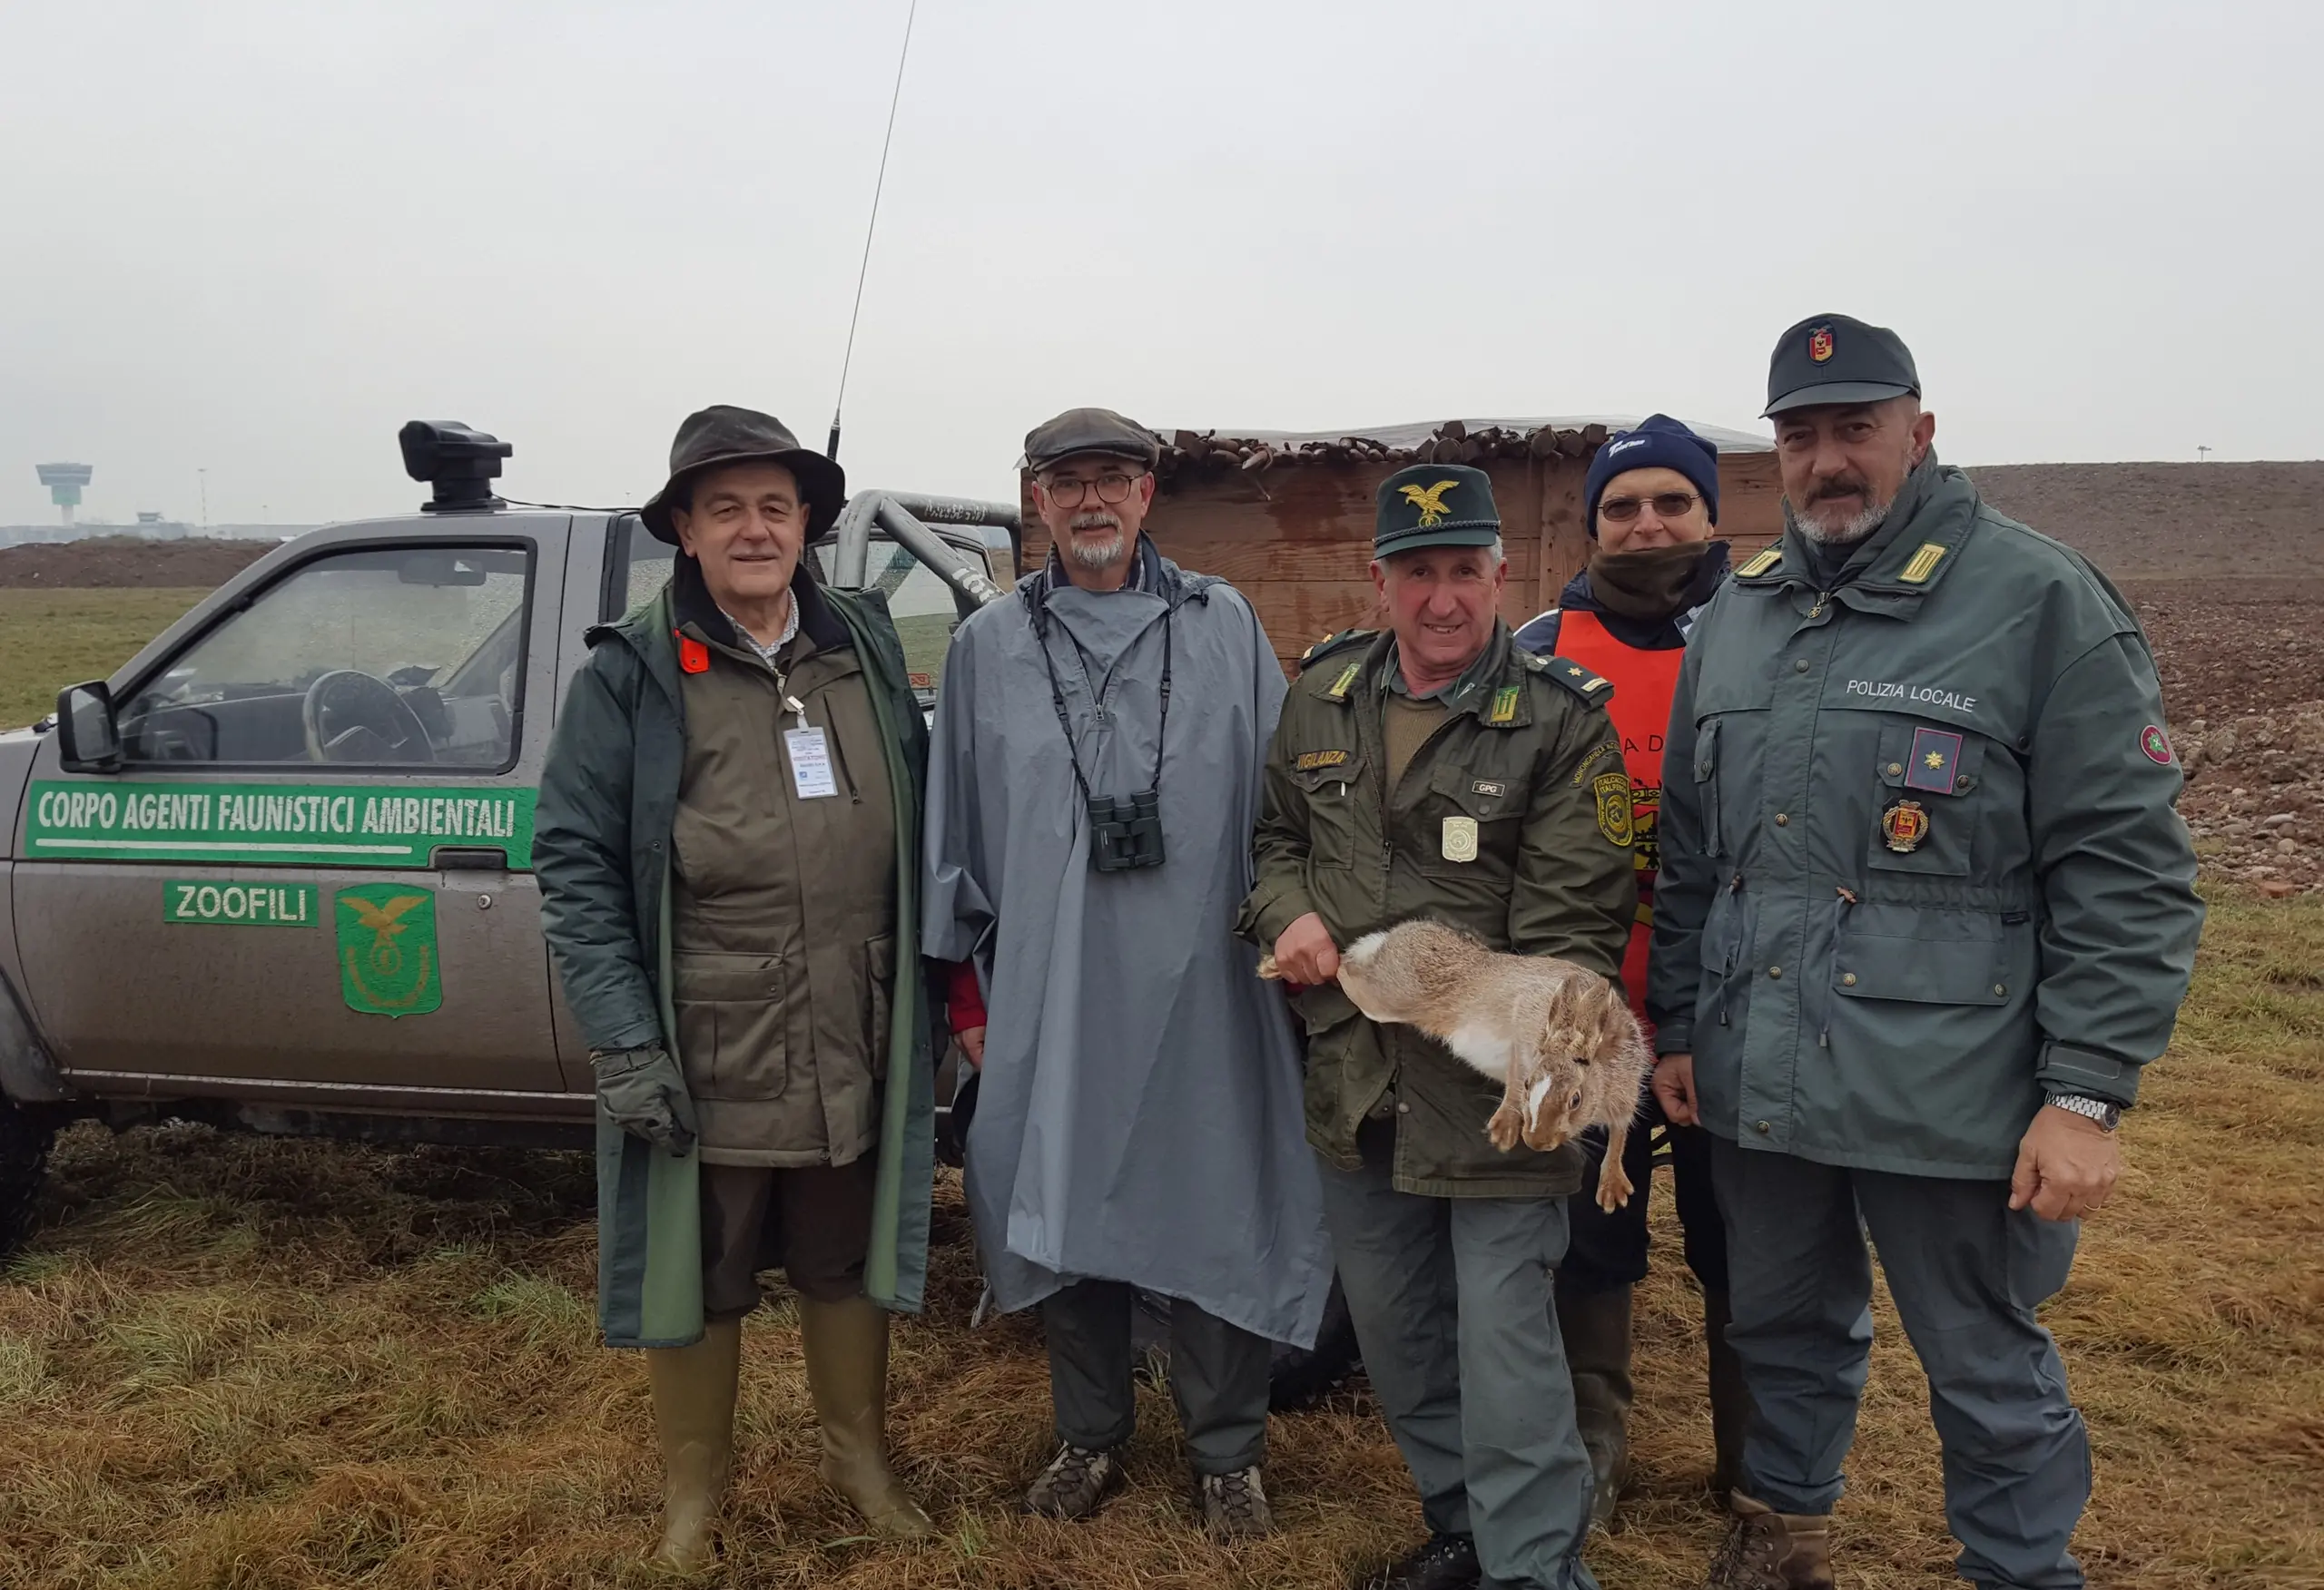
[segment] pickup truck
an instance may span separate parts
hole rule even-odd
[[[458,425],[413,422],[401,434],[407,472],[434,488],[419,515],[330,525],[286,543],[215,591],[111,676],[63,691],[54,720],[0,735],[0,1254],[22,1236],[54,1131],[69,1119],[94,1116],[118,1126],[170,1115],[264,1133],[571,1148],[590,1143],[594,1089],[586,1047],[550,970],[530,852],[535,793],[555,714],[592,624],[618,616],[667,579],[674,555],[631,511],[513,505],[491,489],[510,446]],[[886,591],[922,705],[932,703],[951,629],[1011,584],[1021,531],[1014,506],[872,491],[858,494],[809,555],[830,584]],[[1353,1349],[1344,1339],[1326,1362],[1292,1354],[1286,1367],[1302,1384],[1336,1379]]]

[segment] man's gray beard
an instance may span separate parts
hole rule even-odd
[[[1836,529],[1827,528],[1807,514],[1795,514],[1795,518],[1804,536],[1820,545],[1847,545],[1858,543],[1868,537],[1883,525],[1893,505],[1893,499],[1867,507]]]
[[[1111,539],[1102,543],[1088,542],[1077,533],[1068,535],[1065,555],[1078,567],[1090,572],[1102,572],[1112,566],[1120,559],[1125,545],[1119,522],[1107,517],[1115,532]],[[1078,520],[1071,528],[1077,532],[1082,527]]]

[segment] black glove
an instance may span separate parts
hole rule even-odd
[[[698,1120],[678,1064],[661,1045],[591,1054],[597,1099],[612,1121],[622,1129],[664,1149],[681,1155],[692,1152],[698,1135]]]

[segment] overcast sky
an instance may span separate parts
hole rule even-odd
[[[1945,456],[1975,462],[2324,456],[2324,5],[2171,3],[1525,5],[1265,0],[1139,6],[1053,0],[921,0],[846,401],[845,465],[855,486],[1007,497],[1022,433],[1062,407],[1105,403],[1158,427],[1310,429],[1464,416],[1649,411],[1756,430],[1773,338],[1805,314],[1839,310],[1896,328],[1915,351]],[[770,408],[816,446],[830,420],[907,0],[665,5],[27,1],[0,10],[0,523],[51,520],[36,461],[94,463],[84,517],[198,516],[201,468],[213,520],[308,522],[409,509],[393,434],[411,417],[461,418],[515,443],[505,489],[545,501],[634,504],[657,486],[676,421],[711,401]]]

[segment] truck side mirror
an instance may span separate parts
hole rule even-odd
[[[64,688],[58,696],[56,719],[63,770],[73,772],[116,772],[122,767],[122,751],[109,686],[104,681],[94,681]]]

